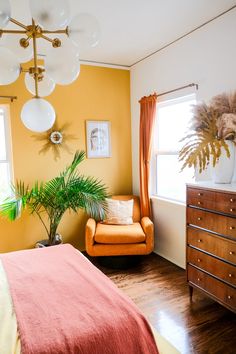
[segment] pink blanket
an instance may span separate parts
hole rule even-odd
[[[1,259],[7,275],[17,320],[23,354],[142,354],[154,354],[158,353],[152,333],[146,320],[136,306],[101,272],[96,268],[78,251],[70,245],[61,245],[47,248],[15,252],[1,255]]]

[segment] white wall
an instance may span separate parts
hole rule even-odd
[[[154,92],[161,93],[193,82],[199,84],[199,90],[196,92],[198,100],[209,100],[212,96],[225,92],[229,92],[236,89],[236,11],[235,9],[230,12],[217,19],[174,44],[145,60],[132,67],[131,72],[131,96],[133,167],[133,187],[134,193],[139,193],[138,153],[139,149],[139,105],[138,101],[142,96],[150,94]],[[177,264],[183,267],[185,266],[185,209],[183,206],[155,199],[153,204],[154,208],[154,217],[156,229],[156,252]],[[175,97],[191,92],[187,90],[178,92]],[[162,231],[158,233],[158,225],[160,225]],[[166,96],[161,99],[170,98]]]

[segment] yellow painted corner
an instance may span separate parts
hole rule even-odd
[[[81,72],[79,78],[72,84],[68,86],[61,86],[57,85],[55,91],[46,99],[53,105],[57,115],[58,124],[71,123],[67,132],[76,135],[76,139],[69,142],[70,149],[73,153],[77,150],[86,150],[86,120],[107,120],[111,122],[111,136],[112,154],[111,158],[93,159],[86,159],[81,165],[80,169],[83,174],[93,176],[103,181],[108,187],[111,194],[132,193],[131,156],[131,128],[130,105],[130,74],[127,70],[81,65]],[[47,180],[57,175],[72,159],[74,155],[62,150],[60,160],[56,162],[51,151],[44,154],[38,154],[43,144],[32,137],[33,133],[25,128],[20,119],[21,106],[32,97],[24,86],[24,73],[14,84],[0,87],[0,95],[17,95],[17,100],[9,104],[11,125],[13,160],[13,166],[15,179],[21,179],[30,184],[37,180]],[[0,252],[5,252],[34,247],[35,242],[46,237],[45,232],[37,217],[26,214],[14,223],[0,218]],[[64,242],[69,242],[79,248],[84,250],[84,228],[87,216],[82,212],[76,214],[67,212],[62,221],[58,230],[63,236]],[[0,104],[6,102],[1,100]]]

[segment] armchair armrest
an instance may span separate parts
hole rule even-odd
[[[96,222],[93,218],[89,218],[86,224],[85,229],[85,236],[86,250],[93,246],[94,242],[94,238],[96,230]]]
[[[146,236],[146,238],[147,252],[150,253],[153,251],[154,247],[154,225],[152,221],[151,221],[149,217],[142,217],[141,221],[141,225]]]

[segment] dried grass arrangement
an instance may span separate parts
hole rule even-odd
[[[236,145],[236,92],[230,95],[222,94],[214,97],[208,105],[205,103],[201,103],[193,106],[193,116],[188,133],[181,141],[185,142],[179,154],[179,161],[183,162],[181,170],[188,166],[189,167],[193,166],[198,169],[200,173],[205,170],[211,161],[214,167],[222,153],[222,149],[224,149],[228,158],[230,157],[230,153],[227,140],[232,140]]]

